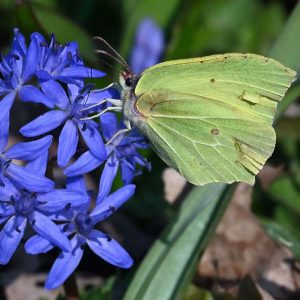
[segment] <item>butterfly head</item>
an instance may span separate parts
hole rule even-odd
[[[128,70],[124,70],[120,72],[119,80],[119,84],[121,88],[121,98],[123,102],[123,113],[124,121],[128,122],[132,125],[134,125],[137,119],[139,119],[139,115],[137,118],[136,108],[135,107],[137,97],[136,96],[135,92],[135,88],[140,78],[140,76],[133,73],[132,71]]]
[[[136,85],[138,81],[140,76],[137,75],[130,71],[124,71],[124,70],[120,72],[119,83],[121,87],[123,92],[127,93],[134,90]]]

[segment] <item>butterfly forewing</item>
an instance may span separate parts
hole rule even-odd
[[[224,182],[243,181],[253,184],[254,178],[274,149],[275,141],[275,134],[272,124],[277,104],[282,98],[295,76],[295,72],[285,67],[272,59],[252,54],[226,54],[194,59],[171,61],[157,65],[144,71],[136,87],[135,92],[137,99],[136,107],[143,117],[140,129],[148,138],[156,151],[166,163],[176,169],[192,183],[201,185],[210,182]]]

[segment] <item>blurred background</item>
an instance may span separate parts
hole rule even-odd
[[[101,36],[107,41],[128,61],[134,48],[136,31],[140,22],[147,18],[152,19],[164,37],[163,53],[157,59],[164,60],[193,57],[229,52],[249,52],[267,55],[280,35],[298,1],[292,0],[170,0],[165,1],[153,0],[63,0],[0,0],[0,50],[3,55],[8,51],[13,37],[13,28],[18,27],[28,40],[31,33],[37,31],[49,37],[53,32],[59,42],[78,41],[81,55],[86,65],[106,71],[108,75],[99,80],[91,79],[100,89],[117,79],[120,66],[108,67],[104,61],[114,64],[109,58],[97,56],[93,51],[101,46],[91,40],[92,36]],[[229,208],[201,261],[185,299],[212,299],[211,290],[222,299],[263,299],[259,298],[234,298],[240,283],[247,274],[253,276],[245,282],[266,299],[300,299],[299,289],[300,281],[297,260],[300,255],[300,171],[299,163],[300,107],[295,100],[300,93],[298,87],[291,96],[293,102],[276,124],[278,141],[275,152],[268,165],[261,173],[254,189],[246,185],[240,185]],[[84,289],[83,299],[121,299],[146,253],[165,227],[175,216],[179,202],[191,187],[184,187],[184,180],[168,169],[155,154],[148,150],[143,153],[152,164],[151,174],[143,169],[143,174],[135,178],[137,189],[135,196],[107,222],[102,227],[116,237],[134,258],[136,262],[134,268],[125,272],[116,269],[87,251],[78,269],[80,287]],[[1,299],[55,299],[60,291],[47,292],[43,290],[43,280],[53,261],[55,255],[29,257],[20,250],[7,266],[0,266]],[[33,119],[32,112],[24,110],[21,105],[14,108],[12,134],[18,139],[18,128]],[[91,187],[97,185],[99,175],[99,169],[89,177]],[[282,240],[293,244],[289,251],[282,246]],[[263,283],[260,279],[262,274],[268,275]],[[119,177],[114,188],[122,185]]]

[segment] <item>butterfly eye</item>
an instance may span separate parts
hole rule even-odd
[[[131,77],[127,77],[129,78],[126,78],[125,83],[127,87],[131,87],[133,83],[133,79]]]

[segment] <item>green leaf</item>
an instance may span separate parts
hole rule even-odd
[[[292,14],[286,24],[279,38],[272,49],[269,53],[271,57],[279,61],[285,65],[298,71],[300,70],[300,32],[299,27],[300,29],[300,3],[298,3]]]
[[[288,138],[293,139],[293,141],[298,140],[299,142],[300,138],[300,119],[299,117],[295,118],[292,118],[284,117],[279,119],[279,120],[276,124],[276,131],[278,138],[282,138],[285,140]],[[300,86],[296,86],[295,88],[299,88],[299,92],[300,90]],[[296,153],[297,155],[298,157],[298,153]]]
[[[279,61],[285,65],[299,72],[300,70],[300,11],[300,3],[298,3],[283,29],[281,34],[277,41],[269,53],[269,56]],[[299,97],[300,93],[300,86],[295,86],[290,89],[284,99],[279,103],[275,121],[279,118],[289,105],[295,101]]]
[[[169,300],[182,299],[183,294],[195,270],[199,256],[204,250],[210,238],[214,232],[215,228],[230,200],[235,185],[215,184],[210,184],[200,187],[196,187],[191,191],[183,202],[177,214],[158,240],[154,244],[137,272],[125,296],[124,300],[144,300],[160,299]]]
[[[113,286],[115,282],[115,277],[109,277],[102,286],[93,288],[89,290],[82,292],[84,293],[80,295],[80,300],[106,300],[111,299],[111,295],[113,290]]]
[[[278,224],[273,222],[269,222],[264,224],[264,227],[267,233],[275,240],[286,247],[290,249],[295,256],[296,258],[300,259],[300,241],[298,240],[286,229],[282,227]]]
[[[127,1],[124,1],[124,13],[125,26],[124,30],[123,41],[120,48],[120,52],[125,56],[127,55],[131,46],[133,42],[133,39],[138,23],[145,18],[149,17],[153,19],[162,29],[166,28],[177,10],[182,0],[170,0],[166,1],[156,0],[150,0],[136,1],[132,0],[127,3]]]
[[[25,36],[30,36],[31,33],[37,30],[40,30],[39,25],[38,27],[37,20],[32,15],[32,10],[31,10],[29,5],[26,4],[21,2],[16,4],[14,9],[13,12],[14,13],[18,28],[20,28],[22,32]]]
[[[300,85],[295,85],[290,88],[285,96],[283,101],[280,101],[277,107],[277,111],[275,117],[275,121],[279,119],[279,118],[284,112],[288,107],[291,104],[297,100],[300,96]],[[299,55],[299,62],[300,60],[300,53]]]
[[[64,16],[58,13],[57,11],[49,9],[50,8],[40,5],[32,5],[33,13],[43,30],[49,34],[55,33],[56,39],[62,43],[70,41],[77,41],[79,44],[80,52],[82,56],[90,61],[95,61],[95,55],[93,51],[95,48],[93,45],[91,37],[88,34],[84,29],[75,23]]]
[[[40,0],[31,0],[32,5],[39,5],[49,8],[54,9],[58,9],[58,5],[57,0],[46,0],[48,1]]]
[[[300,215],[300,184],[299,185],[300,179],[299,174],[292,174],[292,176],[283,176],[274,182],[268,190],[268,194],[269,194],[280,203],[284,205],[290,209],[294,212],[299,214]]]
[[[189,285],[187,290],[183,298],[183,300],[214,300],[213,296],[212,296],[211,292],[201,289],[194,285]]]
[[[229,0],[225,1],[221,0],[216,0],[212,1],[193,1],[185,2],[185,5],[176,21],[170,40],[170,46],[168,47],[167,58],[172,59],[207,55],[215,53],[234,52],[244,52],[265,53],[282,28],[285,18],[283,6],[279,3],[263,3],[257,0]]]

